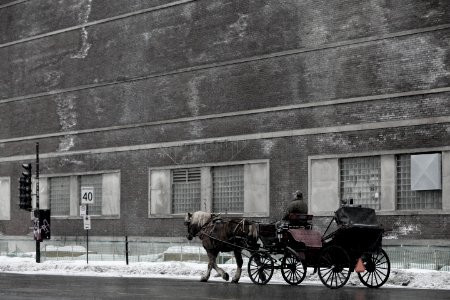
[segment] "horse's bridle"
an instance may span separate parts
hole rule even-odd
[[[214,217],[212,214],[211,216],[205,224],[203,224],[195,234],[191,235],[190,228],[191,230],[191,220],[189,219],[188,221],[184,221],[184,225],[188,227],[188,240],[190,236],[191,238],[192,239],[198,235],[201,240],[201,234],[204,229],[209,225],[214,218]]]

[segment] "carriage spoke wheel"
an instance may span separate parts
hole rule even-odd
[[[269,282],[273,274],[274,270],[274,263],[269,254],[262,252],[256,252],[250,256],[248,264],[248,272],[249,276],[253,283],[260,285],[263,285]]]
[[[364,272],[358,273],[358,276],[361,282],[366,286],[372,288],[377,288],[383,285],[387,280],[389,276],[390,272],[390,261],[386,253],[383,249],[379,249],[377,253],[372,254],[368,253],[363,254],[362,259],[366,269]]]
[[[294,254],[288,251],[283,257],[281,266],[281,270],[282,276],[286,282],[292,285],[297,285],[301,283],[304,279],[306,275],[306,265],[302,263],[302,261]]]
[[[328,246],[322,250],[322,252],[318,260],[318,273],[319,277],[323,284],[329,288],[334,289],[340,288],[346,284],[349,279],[350,275],[350,260],[348,255],[346,251],[342,248],[338,246]]]

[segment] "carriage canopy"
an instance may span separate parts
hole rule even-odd
[[[340,207],[335,213],[336,221],[338,225],[348,226],[369,227],[378,227],[379,225],[376,217],[375,210],[371,208],[355,207]]]

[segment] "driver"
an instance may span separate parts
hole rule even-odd
[[[308,210],[307,205],[304,200],[301,192],[297,190],[294,194],[294,198],[290,204],[288,205],[287,212],[283,219],[284,220],[289,220],[289,215],[292,213],[308,214]]]

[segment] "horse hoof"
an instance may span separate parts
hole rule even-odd
[[[229,274],[228,273],[224,273],[222,277],[225,281],[228,281],[229,279]]]
[[[208,279],[204,277],[203,276],[200,280],[200,282],[207,282]]]
[[[232,282],[233,283],[237,283],[235,284],[239,283],[239,279],[232,279],[231,283]]]

